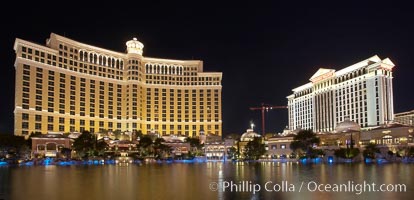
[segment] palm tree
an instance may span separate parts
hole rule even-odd
[[[291,143],[291,149],[294,151],[302,150],[301,151],[305,152],[306,156],[309,157],[314,157],[313,145],[321,143],[320,142],[320,140],[312,130],[300,130],[297,135],[295,135],[292,142]]]
[[[68,148],[62,148],[60,151],[61,155],[66,156],[64,157],[68,159],[72,157],[71,156],[72,149]]]
[[[245,147],[245,151],[244,154],[246,159],[251,160],[256,160],[260,158],[260,156],[264,155],[266,151],[265,146],[266,145],[262,143],[262,138],[258,137],[254,137],[252,141],[249,141]]]
[[[200,144],[200,140],[198,138],[194,138],[188,137],[185,139],[185,142],[191,143],[190,144],[191,147],[196,149],[194,153],[194,155],[199,156],[203,154],[202,150],[203,144]]]
[[[138,147],[139,146],[141,156],[145,156],[152,155],[153,153],[153,142],[151,138],[148,136],[146,135],[141,138],[140,139]]]
[[[363,152],[364,157],[366,158],[370,158],[374,159],[375,158],[375,154],[380,152],[379,148],[376,147],[378,146],[374,143],[369,143],[369,144],[365,146],[365,150]]]

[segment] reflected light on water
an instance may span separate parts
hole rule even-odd
[[[256,163],[229,162],[199,163],[158,164],[101,165],[59,166],[52,165],[42,166],[0,167],[0,199],[57,199],[61,200],[86,199],[98,199],[102,200],[111,199],[241,199],[313,199],[318,200],[338,198],[343,199],[408,199],[414,195],[414,186],[412,178],[414,174],[414,165],[404,164],[380,164],[382,165],[360,163],[356,164],[303,164],[295,162],[277,163],[270,162]],[[353,193],[312,192],[305,191],[300,192],[267,192],[263,189],[255,194],[248,192],[231,192],[223,188],[223,183],[232,181],[236,183],[243,181],[250,181],[254,184],[259,184],[263,187],[269,181],[276,183],[286,182],[291,183],[298,187],[302,181],[315,181],[321,183],[343,183],[350,180],[357,183],[363,181],[392,184],[407,184],[407,192],[403,193],[390,192],[386,193],[364,193],[358,196]],[[210,182],[218,182],[218,191],[211,191],[209,187]]]

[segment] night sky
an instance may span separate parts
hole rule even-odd
[[[196,1],[181,3],[141,2],[117,4],[117,0],[110,3],[99,2],[95,4],[69,1],[42,3],[35,1],[28,3],[14,1],[11,6],[2,6],[4,11],[0,12],[1,24],[0,78],[1,82],[0,121],[0,133],[13,133],[14,85],[14,64],[15,56],[13,45],[16,37],[44,45],[47,37],[53,32],[84,43],[120,52],[126,52],[125,42],[135,37],[144,44],[144,56],[177,59],[203,59],[205,71],[223,72],[223,135],[234,133],[243,134],[251,119],[260,128],[261,119],[259,111],[250,111],[248,107],[259,106],[262,102],[274,105],[287,105],[286,96],[290,95],[292,89],[308,82],[309,78],[320,68],[332,68],[338,70],[375,55],[379,56],[383,59],[388,57],[397,65],[394,69],[394,103],[395,113],[414,109],[414,58],[414,13],[410,5],[396,5],[394,1],[363,3],[354,3],[340,4],[335,1],[320,3],[309,1],[294,4],[270,2],[249,1],[249,3],[226,4],[209,1],[203,4]],[[267,115],[267,132],[281,132],[287,124],[287,109],[270,111]]]

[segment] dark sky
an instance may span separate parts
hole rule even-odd
[[[52,31],[81,42],[121,52],[125,52],[125,42],[135,36],[145,45],[144,56],[177,59],[199,59],[204,61],[204,71],[223,71],[223,134],[241,133],[247,128],[251,119],[259,127],[261,120],[259,111],[250,111],[249,107],[258,105],[262,102],[275,105],[287,105],[286,97],[290,94],[292,89],[305,83],[320,67],[331,68],[338,70],[377,54],[382,58],[388,57],[397,65],[394,69],[394,105],[396,113],[414,109],[413,79],[414,71],[413,49],[414,45],[414,13],[409,5],[400,5],[391,1],[383,2],[377,1],[340,4],[335,1],[320,3],[313,1],[289,3],[285,1],[278,2],[274,1],[241,3],[227,4],[209,1],[203,4],[196,1],[181,3],[174,1],[167,3],[149,1],[117,4],[119,1],[90,3],[69,1],[40,3],[36,1],[29,3],[14,1],[16,5],[2,6],[3,10],[0,14],[1,24],[0,78],[1,82],[0,133],[13,133],[14,81],[14,58],[13,44],[16,37],[43,44]],[[287,124],[287,110],[275,110],[267,114],[267,132],[280,132]]]

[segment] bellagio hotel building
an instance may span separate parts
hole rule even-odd
[[[310,78],[310,82],[306,84],[293,89],[293,94],[288,96],[289,128],[292,130],[300,128],[303,129],[311,129],[317,132],[330,132],[334,131],[337,124],[343,121],[348,117],[353,121],[359,124],[363,129],[367,129],[391,122],[394,117],[393,101],[392,72],[394,65],[390,59],[380,59],[377,55],[337,71],[333,69],[329,69],[321,68]]]
[[[52,33],[46,42],[46,46],[16,38],[14,49],[16,54],[15,69],[16,73],[14,123],[15,127],[15,135],[27,135],[32,132],[46,133],[51,132],[80,132],[87,130],[96,133],[104,130],[113,131],[117,130],[126,131],[140,130],[144,133],[154,133],[162,135],[176,134],[190,136],[197,136],[202,132],[209,134],[222,135],[222,102],[221,85],[222,73],[216,72],[203,72],[203,62],[199,60],[177,60],[143,57],[143,51],[144,45],[135,38],[126,43],[126,54],[101,48],[86,44]]]

